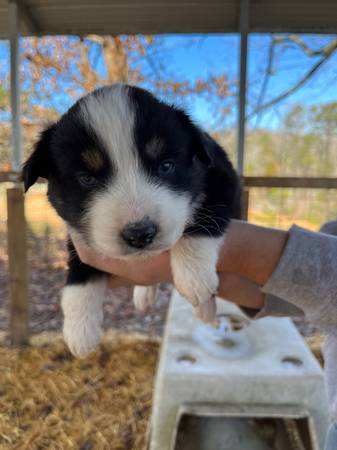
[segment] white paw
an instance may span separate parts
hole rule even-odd
[[[171,264],[173,275],[174,283],[178,291],[195,307],[208,302],[217,292],[219,280],[216,271],[216,265],[220,246],[224,237],[217,238],[205,237],[183,237],[174,247],[171,252]]]
[[[191,303],[195,310],[195,314],[203,321],[210,322],[214,319],[216,312],[216,305],[214,297],[217,293],[219,281],[216,271],[216,266],[218,257],[219,249],[223,240],[222,236],[218,238],[206,237],[183,237],[174,247],[171,251],[171,265],[174,283],[179,293]]]
[[[102,336],[101,321],[87,319],[83,321],[79,322],[73,319],[64,319],[63,333],[64,339],[71,353],[75,356],[83,358],[96,349],[101,340]]]
[[[102,337],[103,307],[103,303],[106,286],[106,281],[101,279],[84,284],[72,285],[67,286],[63,289],[61,303],[64,316],[63,335],[71,353],[76,356],[83,357],[95,350]]]
[[[137,286],[134,288],[133,297],[133,301],[136,308],[136,309],[140,311],[144,311],[153,306],[155,303],[157,291],[157,286],[155,285],[153,286]]]
[[[205,303],[209,302],[212,297],[216,295],[219,283],[218,276],[215,270],[201,273],[196,275],[188,270],[184,270],[174,275],[174,282],[178,292],[190,302],[195,308]]]
[[[194,308],[194,313],[196,317],[206,323],[211,323],[215,320],[216,316],[216,301],[214,296],[213,295],[210,299],[205,302],[202,303],[198,306]]]

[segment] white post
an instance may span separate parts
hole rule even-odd
[[[12,124],[12,167],[13,171],[19,171],[20,169],[22,158],[22,146],[21,123],[20,94],[19,71],[19,12],[17,3],[13,0],[9,1],[9,26],[10,48],[10,88],[11,102]]]
[[[243,176],[244,168],[245,133],[246,98],[247,74],[248,39],[249,29],[249,14],[250,0],[240,0],[240,20],[239,24],[240,34],[240,79],[239,90],[238,113],[238,124],[237,147],[237,169],[239,174]]]

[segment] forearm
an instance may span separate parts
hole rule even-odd
[[[246,278],[259,285],[263,285],[269,278],[275,269],[279,261],[288,238],[288,233],[285,231],[266,228],[254,225],[242,221],[232,220],[229,226],[219,259],[218,268],[220,272],[234,273]]]
[[[263,292],[283,299],[291,303],[304,312],[308,319],[315,323],[328,332],[337,333],[337,294],[337,237],[321,233],[313,232],[294,226],[288,232],[260,227],[234,220],[229,227],[219,261],[219,270],[238,274],[261,286]],[[334,226],[337,232],[337,222]]]

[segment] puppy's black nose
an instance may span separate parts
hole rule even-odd
[[[126,225],[121,234],[124,241],[130,246],[136,248],[142,249],[151,244],[154,238],[158,231],[158,227],[152,222],[147,220]]]

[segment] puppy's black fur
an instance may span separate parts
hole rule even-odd
[[[223,235],[230,218],[240,218],[240,182],[225,152],[210,136],[199,129],[183,111],[160,101],[143,89],[128,86],[128,92],[135,116],[133,141],[144,170],[151,181],[179,193],[188,193],[196,205],[193,216],[193,222],[186,226],[185,235],[217,237]],[[82,98],[56,123],[47,128],[41,135],[32,154],[25,164],[23,170],[25,191],[40,177],[48,179],[48,197],[50,202],[62,218],[81,235],[84,241],[88,243],[87,231],[82,221],[83,215],[90,201],[99,191],[103,191],[115,175],[116,168],[107,154],[105,146],[91,125],[87,123],[80,111]],[[70,257],[67,285],[84,283],[91,279],[104,274],[98,270],[81,263],[71,242],[69,246]],[[158,160],[147,153],[146,146],[152,139],[160,139],[161,145],[160,160],[173,160],[175,164],[175,172],[164,176],[158,171]],[[81,156],[83,149],[94,148],[103,162],[95,171],[89,170]],[[99,90],[90,95],[101,95]]]

